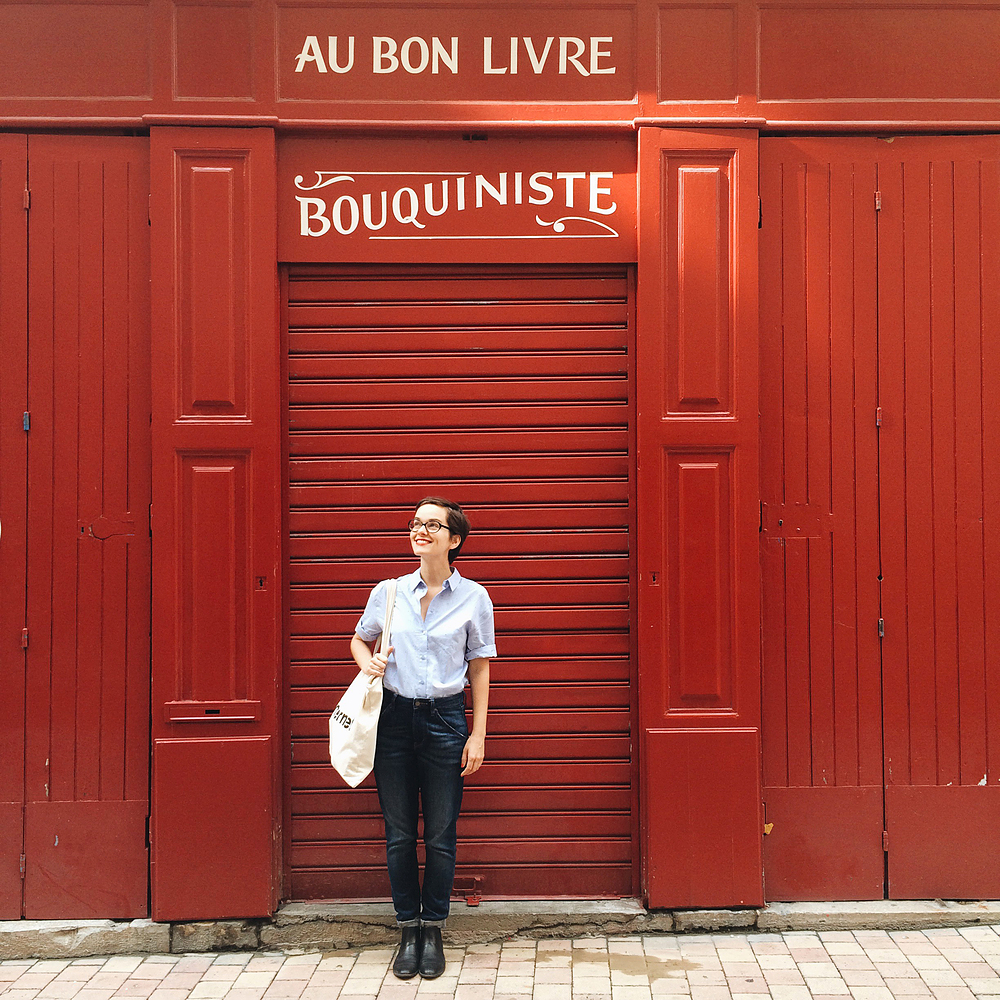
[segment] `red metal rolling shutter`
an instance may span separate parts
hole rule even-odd
[[[290,514],[291,800],[290,895],[296,899],[387,896],[381,821],[371,778],[357,792],[345,788],[329,766],[325,739],[328,714],[354,673],[347,643],[373,582],[415,568],[404,526],[415,501],[430,493],[455,497],[468,508],[474,531],[458,564],[462,573],[487,585],[496,606],[500,658],[494,667],[486,767],[468,784],[460,827],[458,879],[480,876],[482,892],[493,896],[622,895],[634,893],[629,599],[630,443],[628,358],[631,333],[629,275],[605,268],[386,268],[374,270],[299,267],[289,275]]]

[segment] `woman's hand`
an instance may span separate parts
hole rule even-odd
[[[394,648],[390,646],[386,654],[379,652],[373,654],[366,664],[360,666],[361,672],[370,677],[383,677],[387,664],[388,655],[392,653]]]
[[[474,735],[470,735],[463,750],[461,776],[465,777],[472,774],[483,765],[485,754],[485,738]]]

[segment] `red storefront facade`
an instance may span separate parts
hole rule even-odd
[[[653,907],[750,906],[777,899],[964,898],[1000,895],[993,855],[1000,816],[997,482],[991,394],[1000,321],[1000,88],[997,4],[784,2],[474,4],[33,0],[0,8],[11,54],[0,67],[0,520],[0,644],[11,695],[0,708],[0,912],[6,918],[147,916],[163,920],[269,915],[282,900],[385,898],[374,790],[342,788],[324,760],[324,722],[352,673],[346,642],[371,583],[408,566],[402,525],[414,498],[454,494],[474,521],[464,569],[494,594],[499,637],[487,765],[468,788],[457,887],[492,898],[637,896]]]

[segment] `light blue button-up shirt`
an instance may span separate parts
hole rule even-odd
[[[390,643],[394,650],[389,658],[383,681],[385,688],[406,698],[421,699],[443,698],[463,692],[467,677],[469,659],[496,657],[493,605],[486,589],[479,584],[464,578],[454,569],[441,590],[431,601],[425,619],[421,618],[420,601],[428,589],[417,570],[398,579],[396,602],[391,625]],[[355,631],[366,642],[374,642],[380,635],[384,624],[387,581],[382,581],[372,591]]]

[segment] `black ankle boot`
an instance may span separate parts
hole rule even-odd
[[[436,978],[442,974],[445,968],[445,959],[442,940],[441,930],[439,926],[425,926],[420,928],[420,950],[419,971],[422,978],[429,979]]]
[[[393,964],[393,972],[396,977],[402,979],[412,979],[417,973],[421,958],[421,928],[415,925],[401,927],[401,936],[399,948]]]

